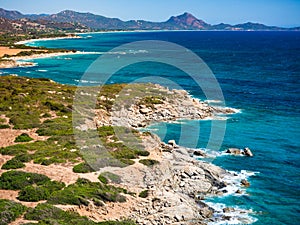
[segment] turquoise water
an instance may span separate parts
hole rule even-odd
[[[300,114],[299,110],[300,98],[299,88],[300,68],[300,32],[143,32],[137,33],[130,32],[124,33],[90,34],[92,38],[68,40],[42,41],[31,43],[32,45],[73,49],[95,53],[90,54],[61,56],[49,59],[38,59],[33,61],[38,64],[33,67],[0,70],[0,74],[14,73],[23,76],[50,78],[58,82],[76,85],[84,72],[97,57],[116,46],[133,41],[144,40],[161,40],[174,42],[192,50],[206,62],[217,78],[221,86],[228,107],[240,109],[241,113],[230,115],[227,121],[226,133],[221,149],[211,149],[220,153],[228,147],[235,147],[242,148],[248,145],[253,151],[255,156],[251,158],[230,156],[222,154],[214,159],[213,163],[229,170],[239,172],[243,170],[258,172],[255,176],[249,178],[251,185],[246,195],[232,196],[210,199],[206,201],[235,206],[245,209],[251,209],[255,212],[251,215],[258,219],[254,224],[289,224],[294,225],[299,223],[300,208],[299,204],[300,198],[300,158],[299,149],[300,143],[299,124]],[[163,77],[174,81],[190,92],[194,96],[204,100],[205,97],[196,84],[183,72],[173,67],[162,64],[149,62],[132,65],[120,70],[110,79],[109,83],[131,82],[139,78],[149,75]],[[190,147],[195,147],[194,140],[198,140],[196,147],[205,149],[210,132],[211,120],[203,121],[184,121],[180,123],[168,123],[154,124],[150,128],[165,140],[174,139],[181,144]],[[180,138],[182,126],[189,128],[189,138]],[[87,85],[95,85],[98,80],[86,80]],[[196,132],[200,128],[200,135]]]

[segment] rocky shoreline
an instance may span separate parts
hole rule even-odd
[[[207,196],[220,196],[227,192],[225,188],[228,184],[224,180],[225,177],[235,176],[234,175],[217,166],[207,162],[197,160],[192,157],[193,154],[199,154],[205,157],[205,154],[199,150],[194,151],[190,149],[176,145],[175,141],[171,141],[167,144],[162,142],[156,135],[151,134],[143,137],[143,142],[145,149],[150,152],[149,159],[157,160],[159,164],[149,167],[136,163],[125,168],[113,168],[115,167],[104,168],[104,171],[112,172],[122,177],[122,181],[121,185],[131,191],[139,191],[148,190],[148,195],[145,199],[139,198],[133,201],[136,203],[132,204],[129,211],[124,210],[118,212],[113,219],[129,218],[143,225],[180,224],[205,224],[216,220],[213,216],[215,210],[202,201]],[[181,119],[200,119],[211,118],[220,114],[231,114],[236,112],[234,109],[213,107],[197,99],[193,98],[184,90],[170,90],[159,85],[155,85],[138,94],[133,87],[124,90],[114,99],[108,99],[104,96],[100,96],[100,100],[109,100],[115,103],[110,113],[102,109],[95,110],[95,116],[94,121],[97,126],[112,125],[123,126],[133,128],[145,127],[153,122],[170,121]],[[92,123],[88,122],[80,128],[84,130]],[[119,102],[116,98],[120,96],[127,96]],[[92,212],[97,214],[97,208]],[[224,219],[230,220],[230,216]],[[82,92],[81,95],[88,95]]]
[[[101,101],[112,101],[113,105],[112,109],[109,113],[105,110],[99,109],[95,110],[96,117],[95,117],[94,122],[97,126],[110,125],[122,126],[126,127],[137,128],[145,127],[151,123],[173,121],[183,119],[189,119],[198,120],[210,118],[217,118],[219,114],[232,114],[237,112],[237,110],[230,108],[214,107],[204,102],[192,97],[186,90],[170,90],[167,88],[157,84],[149,84],[149,87],[146,87],[144,92],[139,90],[133,90],[141,87],[132,85],[123,89],[121,93],[114,99],[108,98],[104,96],[100,96]],[[81,95],[85,95],[87,94],[82,92]]]

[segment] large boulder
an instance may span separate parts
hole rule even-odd
[[[242,153],[244,155],[249,157],[253,157],[253,154],[251,150],[247,147],[245,148],[244,149]]]
[[[170,145],[173,147],[177,147],[175,140],[169,140],[168,143]]]
[[[139,112],[143,114],[147,114],[153,111],[149,108],[142,108],[138,111],[141,111]]]
[[[236,155],[240,155],[241,153],[241,149],[235,148],[228,148],[226,152],[227,153]]]

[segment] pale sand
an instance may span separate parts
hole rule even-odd
[[[5,147],[10,146],[16,144],[21,144],[19,143],[14,142],[15,138],[23,133],[29,134],[28,135],[32,138],[34,139],[30,142],[33,142],[38,140],[40,141],[44,141],[50,137],[43,136],[39,136],[36,132],[37,128],[33,129],[23,130],[18,130],[10,128],[6,128],[8,129],[0,129],[0,147]]]
[[[0,46],[0,57],[3,57],[5,54],[10,55],[15,55],[23,51],[30,51],[33,49],[12,49],[8,47],[6,47]]]
[[[53,40],[68,39],[79,39],[83,37],[77,35],[75,36],[68,36],[62,37],[46,38],[32,39],[21,41],[15,43],[16,45],[21,44],[25,44],[36,41],[46,41]]]

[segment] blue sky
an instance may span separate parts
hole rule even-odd
[[[287,27],[296,26],[300,26],[300,0],[153,0],[149,1],[141,0],[0,0],[0,7],[7,9],[19,10],[23,13],[55,13],[67,9],[83,12],[90,12],[110,17],[117,17],[124,20],[137,19],[141,19],[153,21],[164,21],[173,15],[178,15],[184,12],[189,12],[199,18],[204,20],[209,23],[214,24],[223,22],[233,24],[241,23],[250,21],[263,23],[269,25],[274,25]]]

